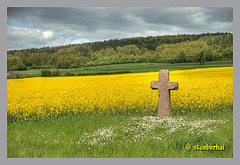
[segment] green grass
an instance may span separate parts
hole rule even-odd
[[[38,157],[49,158],[126,158],[186,158],[225,158],[229,158],[233,157],[233,114],[231,110],[230,112],[214,112],[177,114],[173,113],[173,118],[167,118],[159,119],[155,117],[149,117],[145,114],[119,115],[107,115],[103,116],[93,115],[65,116],[58,118],[47,120],[31,121],[27,121],[20,123],[7,123],[7,154],[8,158],[34,158]],[[187,151],[184,147],[188,142],[193,146],[198,144],[203,145],[209,144],[210,145],[225,145],[225,151],[193,151],[193,149]]]
[[[69,69],[60,69],[61,73],[60,76],[65,76],[67,72],[68,73],[73,73],[76,77],[79,73],[83,75],[97,75],[98,73],[103,74],[115,74],[127,72],[131,73],[146,72],[153,72],[158,71],[162,69],[175,70],[187,69],[202,68],[220,67],[224,67],[233,66],[233,61],[212,61],[202,65],[200,65],[196,63],[177,63],[173,64],[159,63],[139,63],[119,64],[100,66],[96,66],[79,68]],[[20,72],[24,74],[22,76],[23,78],[30,77],[40,77],[41,75],[41,69],[30,69],[28,70],[22,71]]]

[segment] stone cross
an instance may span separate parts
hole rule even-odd
[[[170,94],[170,90],[177,90],[179,85],[177,81],[169,81],[169,70],[160,70],[159,73],[159,81],[151,81],[151,88],[154,89],[158,89],[159,91],[158,108],[158,117],[168,116],[169,118],[171,115],[171,109]]]

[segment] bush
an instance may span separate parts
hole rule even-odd
[[[60,76],[60,70],[52,69],[51,70],[51,76]]]
[[[41,76],[44,77],[50,77],[51,75],[51,70],[41,70]]]
[[[22,74],[21,72],[16,72],[14,73],[17,79],[21,78]]]
[[[44,77],[60,76],[60,70],[54,69],[49,70],[45,69],[47,70],[41,70],[41,76]]]
[[[20,77],[24,74],[20,72],[11,72],[13,71],[7,73],[7,79],[15,79],[18,78],[16,79],[22,78]]]

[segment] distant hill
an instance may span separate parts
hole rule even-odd
[[[154,63],[174,63],[195,62],[199,62],[201,65],[201,60],[206,61],[219,61],[233,58],[233,33],[219,33],[208,33],[196,35],[178,35],[156,36],[142,37],[118,39],[113,39],[105,41],[93,42],[91,43],[77,44],[55,47],[50,47],[36,48],[21,50],[12,50],[7,52],[8,70],[23,70],[29,68],[76,68],[85,66],[113,64],[149,62]]]

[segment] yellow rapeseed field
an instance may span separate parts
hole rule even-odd
[[[158,80],[158,72],[152,72],[150,73],[142,73],[96,76],[61,77],[55,77],[47,78],[43,77],[20,79],[13,79],[7,80],[7,108],[8,120],[12,121],[33,120],[49,118],[54,116],[76,114],[84,114],[95,113],[100,114],[127,113],[125,114],[152,112],[157,111],[158,99],[158,91],[150,89],[150,82],[154,80]],[[201,111],[232,110],[233,94],[233,67],[223,67],[221,68],[215,68],[172,71],[170,71],[170,81],[179,81],[179,90],[171,91],[172,111],[176,112]]]

